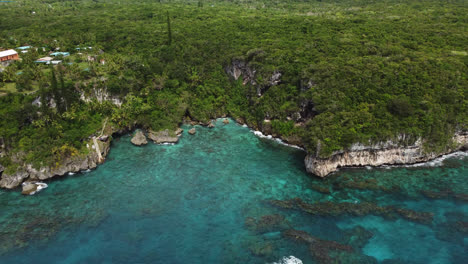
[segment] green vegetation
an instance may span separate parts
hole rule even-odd
[[[37,164],[57,161],[58,149],[81,152],[88,137],[100,129],[106,117],[115,128],[127,128],[136,124],[155,130],[175,127],[186,117],[203,121],[226,114],[246,120],[251,126],[262,127],[265,119],[271,120],[272,132],[287,138],[299,138],[310,152],[318,151],[324,157],[355,142],[386,140],[405,133],[410,140],[419,137],[428,138],[428,150],[437,150],[446,146],[455,130],[468,130],[468,59],[466,55],[468,7],[463,0],[442,2],[433,0],[405,1],[395,0],[373,1],[368,0],[316,1],[202,1],[99,0],[91,1],[20,0],[12,3],[0,3],[0,47],[13,48],[27,44],[38,48],[20,56],[24,59],[8,67],[0,75],[0,92],[9,94],[0,97],[0,135],[9,153],[22,153],[26,162]],[[56,48],[73,53],[54,68],[34,63],[37,58],[45,56]],[[236,81],[225,72],[234,60],[245,62],[248,68],[256,73],[253,79],[244,79],[245,74]],[[103,94],[123,102],[121,107],[99,97]],[[271,86],[271,76],[281,72],[281,83]],[[8,156],[0,160],[6,167],[13,164]],[[41,107],[31,104],[40,96]],[[85,102],[80,97],[90,99]]]

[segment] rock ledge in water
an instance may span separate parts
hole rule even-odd
[[[150,130],[148,134],[148,137],[153,141],[158,144],[165,143],[177,143],[179,139],[177,136],[177,132],[178,132],[182,133],[179,130],[175,132],[170,132],[168,129],[160,131],[157,132]]]
[[[196,129],[194,128],[191,129],[187,132],[192,135],[194,135],[196,133]]]
[[[33,195],[38,192],[48,187],[48,185],[42,182],[24,182],[22,185],[22,194],[25,195]]]
[[[177,128],[177,131],[176,129],[175,133],[177,136],[181,136],[183,131],[185,131],[183,129],[179,128]]]
[[[131,140],[131,144],[132,143],[137,146],[146,145],[148,143],[146,137],[141,130],[138,130],[135,134]]]

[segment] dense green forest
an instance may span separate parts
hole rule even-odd
[[[455,131],[468,129],[468,67],[467,44],[468,6],[465,1],[401,0],[361,0],[217,1],[85,0],[81,1],[51,0],[19,0],[0,3],[0,47],[7,50],[27,45],[33,46],[27,53],[20,53],[21,60],[3,68],[0,74],[0,140],[7,155],[0,159],[0,163],[11,170],[20,164],[14,154],[21,153],[22,161],[37,166],[59,162],[60,157],[86,151],[85,142],[89,136],[100,130],[105,119],[117,129],[139,126],[155,130],[174,129],[186,118],[205,122],[209,119],[226,115],[245,120],[249,125],[259,129],[271,128],[271,132],[292,142],[304,145],[309,152],[325,157],[354,143],[392,139],[404,134],[409,141],[423,136],[430,152],[446,147]],[[57,49],[72,53],[59,66],[49,66],[33,62]],[[243,65],[242,75],[236,81],[228,72],[235,65]],[[114,100],[99,100],[100,93]]]

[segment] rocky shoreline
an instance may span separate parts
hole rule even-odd
[[[120,131],[108,131],[108,135],[94,136],[90,138],[87,144],[88,153],[80,155],[73,155],[60,161],[59,165],[55,166],[44,166],[36,169],[32,164],[22,164],[15,173],[11,174],[4,172],[5,168],[0,164],[0,188],[9,189],[14,189],[20,186],[23,187],[22,193],[26,195],[30,195],[37,192],[35,186],[42,186],[43,181],[56,177],[88,170],[96,168],[99,164],[104,163],[105,159],[109,152],[112,139],[111,135],[122,135],[128,133],[132,129]],[[184,129],[179,128],[174,131],[164,130],[156,132],[148,129],[147,135],[141,130],[136,130],[131,142],[135,145],[139,146],[147,144],[147,137],[156,144],[177,143]]]
[[[349,149],[333,153],[329,158],[321,158],[316,154],[309,153],[305,159],[305,165],[307,172],[311,173],[320,177],[324,177],[336,171],[342,167],[356,167],[371,166],[394,165],[406,165],[425,162],[429,161],[450,153],[461,150],[468,150],[468,132],[457,132],[452,139],[453,145],[447,147],[443,152],[425,152],[423,147],[424,143],[420,138],[416,142],[410,145],[404,146],[391,140],[368,145],[360,144],[353,144]]]
[[[34,168],[31,164],[25,164],[13,174],[8,174],[4,172],[1,176],[0,183],[0,188],[13,189],[19,186],[24,182],[36,182],[46,180],[58,176],[63,176],[71,172],[74,173],[89,169],[93,169],[97,167],[97,165],[103,163],[109,151],[111,139],[107,136],[102,136],[100,137],[94,137],[90,140],[91,145],[87,144],[89,152],[87,155],[78,155],[69,157],[61,161],[59,165],[55,167],[49,166],[45,166],[38,169]]]
[[[304,161],[306,171],[319,177],[325,177],[343,167],[353,167],[395,165],[405,165],[426,162],[450,153],[461,150],[468,150],[468,132],[458,132],[453,138],[454,144],[441,153],[425,153],[423,147],[423,141],[419,139],[411,145],[403,146],[391,140],[374,144],[365,145],[361,144],[353,144],[349,149],[336,152],[327,158],[321,158],[316,154],[308,153]],[[107,135],[97,137],[93,136],[87,145],[89,154],[69,157],[62,161],[55,167],[43,167],[36,169],[30,164],[25,164],[13,174],[3,172],[4,168],[0,165],[0,188],[13,189],[21,185],[26,186],[30,183],[37,183],[54,177],[96,168],[99,164],[103,163],[109,151],[112,137]],[[158,144],[177,143],[184,130],[179,128],[175,131],[164,130],[156,132],[151,130],[146,131],[136,130],[131,141],[134,145],[139,146],[147,144],[147,138]],[[294,139],[292,140],[275,135],[271,135],[271,130],[268,125],[258,128],[249,126],[242,118],[234,119],[238,124],[249,127],[257,136],[276,140],[283,144],[304,150],[301,144]],[[204,122],[190,121],[191,126],[200,125],[212,128],[214,127],[213,121]],[[109,134],[123,134],[130,131],[113,131]],[[224,125],[230,123],[228,118],[222,117]],[[189,134],[195,134],[194,127]]]
[[[246,125],[253,131],[255,135],[264,138],[275,140],[284,145],[304,150],[307,154],[304,163],[307,172],[316,176],[323,178],[335,172],[340,168],[359,167],[364,167],[369,166],[376,167],[386,165],[393,165],[397,166],[424,163],[455,152],[468,150],[468,131],[460,131],[455,134],[452,139],[453,145],[448,147],[443,152],[432,152],[428,153],[424,151],[423,142],[420,138],[413,144],[405,146],[391,140],[374,144],[365,145],[358,143],[354,144],[348,149],[335,152],[330,157],[324,158],[320,158],[317,153],[309,153],[303,146],[300,141],[275,135],[271,132],[271,126],[267,126],[269,122],[264,122],[265,125],[257,130],[253,127],[246,124],[243,120],[238,118],[236,122],[242,125]]]

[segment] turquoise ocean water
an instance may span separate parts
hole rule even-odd
[[[0,263],[273,263],[285,256],[294,256],[306,263],[466,263],[468,258],[468,159],[464,157],[448,158],[436,166],[362,169],[345,169],[322,180],[306,174],[303,162],[305,152],[254,135],[249,129],[232,122],[225,126],[218,120],[216,128],[212,129],[197,126],[197,135],[187,135],[187,128],[177,145],[161,145],[151,144],[141,147],[132,146],[129,135],[114,140],[110,154],[105,163],[91,172],[72,175],[50,181],[48,188],[33,196],[23,196],[17,191],[0,190]]]

